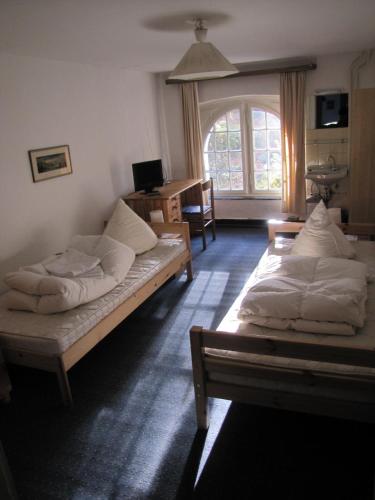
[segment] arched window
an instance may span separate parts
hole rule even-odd
[[[280,121],[279,117],[277,97],[264,96],[257,98],[244,98],[230,99],[202,104],[201,108],[204,148],[205,177],[213,177],[216,192],[223,195],[248,195],[260,196],[280,194],[282,183]]]

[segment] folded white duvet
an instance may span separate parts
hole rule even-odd
[[[47,271],[51,263],[56,260],[56,256],[52,256],[37,264],[23,268],[18,271],[6,274],[5,282],[12,289],[7,293],[6,304],[9,309],[27,310],[43,314],[61,312],[91,301],[107,293],[123,280],[135,260],[135,252],[125,245],[107,236],[102,236],[77,236],[73,238],[69,248],[84,254],[88,257],[95,257],[100,263],[94,268],[89,269],[85,274],[71,278],[54,276]],[[85,257],[82,270],[88,262],[93,260]],[[80,266],[75,265],[75,270]]]
[[[367,294],[366,273],[367,269],[365,264],[347,259],[333,258],[322,258],[288,255],[281,256],[275,255],[269,255],[262,259],[252,277],[249,290],[243,300],[240,308],[239,317],[247,322],[278,329],[292,329],[309,332],[345,335],[351,335],[355,333],[354,327],[362,327],[365,319],[365,305]]]
[[[88,255],[73,248],[69,248],[61,255],[56,256],[52,261],[44,264],[45,269],[52,275],[64,277],[73,277],[82,275],[91,271],[100,264],[100,260],[97,256]]]

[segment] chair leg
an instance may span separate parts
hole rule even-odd
[[[216,240],[216,223],[215,219],[213,219],[211,224],[212,234],[212,239],[215,240]]]
[[[207,246],[206,239],[206,229],[203,223],[202,230],[202,234],[203,246],[203,250],[206,250]]]

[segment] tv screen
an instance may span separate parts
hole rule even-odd
[[[342,93],[340,94],[336,94],[320,95],[316,96],[316,128],[329,128],[348,127],[348,93]]]
[[[136,163],[132,164],[134,184],[135,191],[143,190],[147,193],[152,192],[155,187],[161,186],[164,184],[162,162],[161,158],[156,160],[154,160]]]

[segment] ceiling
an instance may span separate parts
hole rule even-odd
[[[208,37],[232,63],[248,62],[358,51],[375,47],[375,0],[230,0],[88,0],[0,0],[0,51],[15,54],[149,71],[165,71],[172,70],[193,41],[193,26],[185,21],[198,16],[207,19]]]

